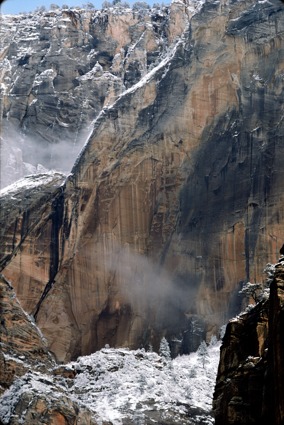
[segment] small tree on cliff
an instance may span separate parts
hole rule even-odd
[[[198,358],[200,359],[202,364],[203,368],[205,368],[206,361],[208,360],[209,356],[208,349],[207,345],[205,341],[202,341],[197,351]]]
[[[38,6],[35,10],[35,12],[37,12],[41,13],[46,12],[46,7],[44,6]]]
[[[164,358],[166,361],[170,361],[171,359],[171,354],[169,344],[165,337],[163,337],[160,343],[159,352],[160,356]]]
[[[239,292],[239,294],[244,295],[247,299],[248,297],[248,301],[252,298],[256,304],[257,303],[261,300],[259,299],[262,289],[262,285],[259,283],[255,283],[248,282],[244,283],[242,288]]]
[[[102,9],[107,9],[112,7],[112,2],[106,0],[102,2]]]
[[[83,4],[83,8],[87,10],[91,10],[95,9],[95,7],[93,3],[89,2]]]
[[[147,10],[151,8],[150,7],[146,2],[142,1],[137,1],[133,4],[132,9],[135,11],[143,10]]]
[[[54,3],[50,4],[50,9],[52,10],[56,10],[60,9],[60,6]]]
[[[274,276],[275,269],[275,265],[273,264],[268,263],[265,268],[264,272],[266,275],[266,279],[264,284],[260,283],[254,283],[248,282],[244,283],[242,288],[239,292],[239,294],[244,295],[247,297],[248,301],[252,298],[256,304],[261,301],[266,300],[268,299],[270,290],[270,284],[272,283]]]

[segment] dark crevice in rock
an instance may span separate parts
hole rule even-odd
[[[64,194],[62,190],[61,193],[54,199],[52,203],[51,222],[50,250],[50,259],[49,280],[45,287],[43,292],[35,308],[34,315],[35,319],[36,319],[42,303],[51,289],[54,283],[56,275],[58,271],[61,257],[62,257],[62,252],[60,252],[60,237],[63,238],[60,234],[63,222],[64,212]]]

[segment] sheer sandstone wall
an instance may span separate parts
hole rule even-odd
[[[267,262],[275,261],[284,238],[282,173],[283,165],[283,37],[283,5],[277,1],[270,3],[247,2],[223,2],[207,3],[191,18],[189,26],[159,65],[121,95],[112,106],[103,109],[95,122],[88,142],[53,203],[43,206],[45,221],[35,229],[32,225],[17,251],[10,246],[4,234],[3,254],[10,256],[2,272],[12,281],[24,307],[33,314],[58,359],[63,361],[96,350],[105,344],[134,347],[151,343],[157,346],[161,336],[178,337],[185,344],[186,334],[196,319],[201,323],[201,336],[209,338],[236,308],[235,296],[242,281],[262,279],[262,269]],[[27,286],[22,276],[33,276],[36,263],[38,276],[43,276],[43,282],[30,279],[31,285]],[[9,223],[16,239],[18,234],[16,223],[23,211]],[[43,249],[33,249],[45,240]],[[33,303],[29,303],[30,294],[35,294]]]

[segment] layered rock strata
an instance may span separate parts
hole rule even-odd
[[[169,7],[135,10],[118,7],[96,11],[87,11],[79,8],[57,10],[13,16],[1,16],[0,35],[0,74],[2,154],[1,187],[5,186],[11,179],[28,174],[26,163],[36,166],[39,163],[48,168],[70,171],[75,158],[88,134],[88,127],[104,106],[109,105],[127,88],[138,82],[155,64],[159,62],[171,44],[183,31],[188,21],[184,3],[177,3]]]
[[[17,251],[11,241],[20,238],[17,215],[7,222],[9,231],[2,236],[1,253],[4,274],[11,281],[24,308],[33,315],[48,341],[49,347],[61,362],[88,353],[106,345],[135,347],[151,343],[156,349],[162,335],[178,340],[186,351],[188,330],[198,327],[200,334],[208,338],[237,306],[235,296],[242,281],[262,279],[262,265],[275,260],[284,238],[283,219],[283,69],[284,55],[282,34],[284,30],[283,5],[276,0],[271,2],[223,2],[205,3],[189,20],[189,26],[161,62],[121,95],[113,105],[104,108],[95,121],[88,141],[65,184],[54,193],[54,200],[42,206],[41,215],[36,218],[26,216],[28,230]],[[12,198],[8,208],[14,208]]]
[[[42,371],[49,367],[55,366],[55,362],[47,349],[47,345],[38,329],[35,325],[30,317],[23,311],[9,282],[1,275],[0,278],[0,305],[1,313],[0,336],[0,391],[1,395],[13,382],[15,378],[23,375],[32,369]]]
[[[275,277],[271,285],[271,291],[269,301],[259,303],[249,312],[240,316],[229,322],[221,349],[221,354],[214,399],[215,420],[216,425],[236,424],[241,425],[265,424],[269,423],[277,425],[282,424],[284,419],[283,374],[283,323],[284,305],[283,280],[284,264],[283,260],[276,266]]]
[[[89,410],[70,398],[67,391],[62,390],[59,385],[62,381],[61,374],[64,379],[70,377],[59,370],[54,358],[48,350],[46,341],[32,318],[22,308],[10,283],[0,274],[0,391],[1,401],[0,424],[16,425],[20,423],[34,425],[45,423],[56,425],[70,425],[79,422],[89,425],[96,425],[97,423]],[[59,376],[57,386],[53,381],[52,375]]]

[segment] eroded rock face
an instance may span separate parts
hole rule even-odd
[[[139,81],[159,61],[170,45],[183,31],[188,22],[188,16],[183,14],[186,8],[182,3],[174,6],[142,11],[117,7],[100,11],[91,11],[68,9],[14,16],[2,16],[0,31],[1,36],[0,53],[1,63],[0,74],[1,96],[1,134],[2,138],[1,187],[27,174],[27,163],[36,167],[39,163],[50,169],[57,169],[65,172],[70,170],[83,142],[87,138],[90,123],[99,113],[104,106],[112,104],[123,91]]]
[[[266,301],[265,305],[259,304],[251,313],[245,314],[229,322],[223,342],[214,398],[214,404],[216,424],[255,424],[259,423],[263,417],[263,406],[266,401],[264,398],[265,375],[268,366],[267,362],[268,310],[268,304]]]
[[[4,276],[0,274],[0,313],[1,317],[0,328],[0,391],[1,401],[0,424],[16,425],[20,423],[34,425],[41,423],[46,423],[56,425],[70,425],[79,422],[89,425],[97,425],[94,417],[88,409],[81,406],[69,396],[67,391],[59,393],[58,385],[53,382],[52,375],[58,373],[58,368],[55,359],[48,350],[47,342],[31,317],[22,308],[11,285]],[[71,376],[61,374],[67,379]]]
[[[283,261],[276,267],[275,279],[271,287],[269,329],[270,345],[268,371],[268,375],[269,379],[267,387],[267,396],[269,401],[268,408],[265,409],[265,419],[268,421],[273,410],[274,420],[276,425],[283,423],[284,417],[284,401],[283,392],[284,372],[283,368],[284,352],[283,337],[284,319],[284,276]],[[273,392],[269,391],[272,386]]]
[[[260,303],[251,311],[229,322],[221,349],[221,354],[214,399],[214,406],[216,421],[216,425],[236,424],[240,425],[257,424],[282,424],[284,419],[283,374],[283,277],[283,269],[284,265],[283,259],[276,266],[274,279],[271,285],[270,301]]]
[[[44,140],[58,142],[60,138],[69,139],[74,143],[74,135],[99,113],[104,103],[112,103],[113,99],[123,91],[124,76],[133,61],[132,56],[137,56],[136,60],[138,68],[144,66],[139,75],[133,75],[126,81],[129,86],[138,81],[153,61],[147,62],[146,54],[157,56],[166,46],[160,44],[158,38],[163,30],[165,37],[169,32],[166,16],[168,11],[160,11],[160,19],[163,25],[154,22],[154,17],[148,14],[145,18],[131,10],[118,9],[112,13],[108,10],[92,12],[72,10],[53,11],[35,14],[16,16],[3,16],[1,26],[2,38],[2,89],[4,93],[4,109],[3,116],[15,121],[31,134],[36,134]],[[22,112],[18,104],[21,96]],[[134,47],[139,39],[140,46]],[[143,52],[143,60],[138,56]],[[11,31],[14,36],[11,44]]]
[[[0,309],[1,313],[0,336],[1,347],[0,352],[0,394],[11,385],[16,378],[25,374],[32,368],[35,370],[42,371],[49,367],[55,366],[55,362],[47,349],[47,344],[42,335],[29,316],[24,312],[17,299],[14,291],[9,282],[1,275],[0,278]]]
[[[135,347],[151,343],[156,348],[162,335],[175,336],[186,346],[186,332],[198,323],[200,337],[209,337],[236,307],[234,296],[241,281],[262,279],[263,265],[275,259],[284,238],[282,173],[283,103],[283,5],[277,1],[270,3],[246,2],[205,3],[199,12],[189,16],[190,25],[161,62],[121,95],[112,106],[104,108],[94,123],[92,133],[65,184],[56,195],[53,203],[43,207],[44,226],[30,229],[17,252],[9,245],[7,236],[3,235],[3,258],[9,258],[2,273],[11,280],[24,307],[33,314],[47,339],[52,352],[62,361],[89,353],[105,345]],[[13,240],[18,234],[14,217],[9,224]],[[23,285],[21,278],[23,270],[29,285]],[[37,248],[45,240],[46,246]],[[35,218],[27,219],[32,224]]]
[[[88,425],[97,425],[98,423],[92,416],[90,411],[81,406],[66,395],[58,392],[58,386],[54,385],[50,376],[27,373],[21,382],[16,382],[12,388],[15,392],[8,400],[6,395],[2,400],[2,410],[5,404],[10,402],[13,407],[13,411],[7,423],[5,415],[3,424],[16,425],[20,423],[34,425],[41,423],[46,423],[52,425],[72,425],[78,423],[82,423]],[[104,425],[108,425],[106,422],[100,421]]]

